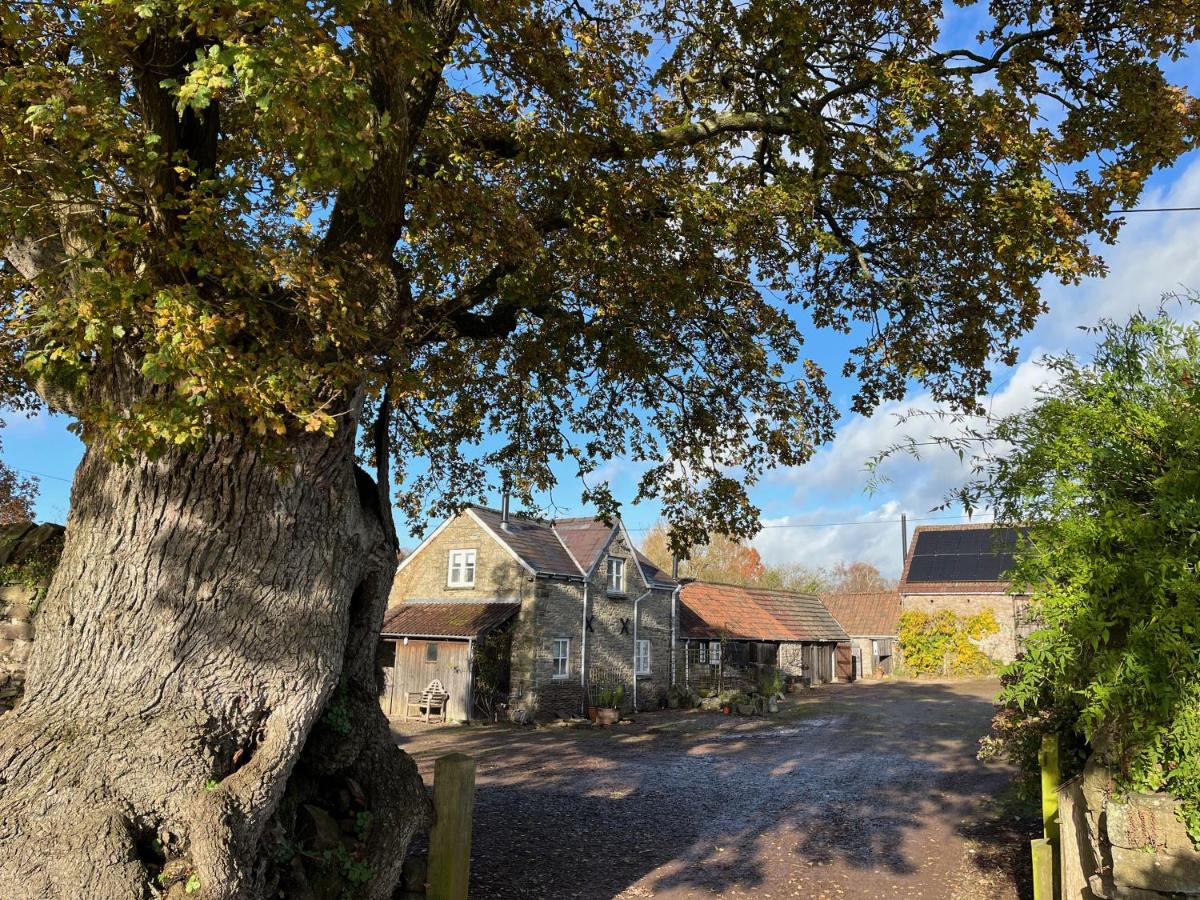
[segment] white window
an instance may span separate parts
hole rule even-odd
[[[703,664],[707,664],[707,643],[700,643],[698,646],[698,663]]]
[[[721,646],[720,642],[709,642],[709,664],[715,666],[720,665],[721,655]]]
[[[569,674],[569,664],[570,638],[558,638],[553,641],[552,658],[553,665],[552,670],[552,677],[556,679],[566,679]]]
[[[449,556],[448,579],[448,586],[455,587],[466,587],[473,586],[475,581],[476,550],[459,549],[450,551]]]
[[[650,666],[650,641],[640,639],[636,642],[635,663],[635,675],[649,675],[651,671]]]
[[[608,591],[612,593],[624,593],[626,589],[625,586],[625,560],[615,557],[609,557],[607,561],[607,577]]]

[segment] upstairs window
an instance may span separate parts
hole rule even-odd
[[[552,654],[552,677],[556,679],[565,679],[569,674],[569,662],[570,640],[566,638],[558,638],[553,641]]]
[[[617,557],[609,557],[607,561],[607,585],[609,593],[624,593],[626,589],[625,584],[625,560]]]
[[[475,580],[476,558],[476,549],[451,550],[449,556],[448,578],[447,582],[449,587],[473,587]]]
[[[651,674],[650,661],[650,641],[639,639],[636,644],[635,663],[635,675],[641,676]]]

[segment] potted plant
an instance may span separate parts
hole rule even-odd
[[[624,687],[620,685],[615,689],[605,689],[599,693],[596,723],[602,726],[615,725],[620,719],[620,707],[624,699]]]

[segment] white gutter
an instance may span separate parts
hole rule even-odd
[[[586,661],[587,641],[586,637],[587,629],[589,594],[590,582],[584,581],[581,629],[581,650],[580,681],[583,694],[581,713],[586,716],[588,703],[588,690]]]
[[[652,589],[649,589],[633,601],[633,653],[632,657],[633,693],[633,710],[636,714],[638,708],[637,704],[638,692],[637,653],[638,639],[638,606],[642,600],[652,593]]]
[[[677,686],[676,658],[677,639],[678,603],[682,585],[677,584],[672,592],[670,644],[671,648],[670,673],[670,682],[672,686]]]

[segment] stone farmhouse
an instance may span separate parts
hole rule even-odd
[[[996,662],[1007,663],[1016,658],[1022,640],[1030,630],[1027,597],[1013,592],[1007,573],[1011,569],[1018,536],[1016,528],[987,524],[921,526],[915,530],[899,586],[901,614],[911,610],[927,613],[947,609],[964,618],[990,609],[999,627],[999,632],[979,640],[980,649]]]
[[[487,659],[488,691],[501,688],[503,712],[516,720],[581,714],[602,688],[624,686],[626,708],[657,708],[672,683],[678,585],[636,550],[623,523],[581,518],[544,521],[482,506],[470,506],[438,526],[399,566],[382,630],[385,683],[381,701],[390,716],[403,716],[406,695],[439,680],[450,695],[447,710],[449,720],[475,719],[483,688],[480,647],[502,647],[503,659]]]

